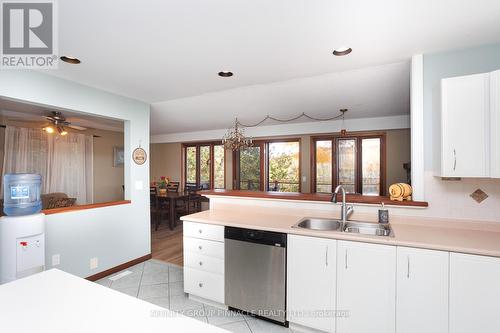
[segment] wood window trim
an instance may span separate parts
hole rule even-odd
[[[298,192],[301,192],[302,188],[302,183],[301,179],[302,175],[302,160],[301,156],[302,146],[302,139],[299,137],[295,137],[291,138],[287,138],[279,139],[279,138],[255,140],[253,142],[253,147],[259,147],[260,151],[260,168],[259,191],[268,191],[269,163],[269,143],[292,142],[298,142],[299,146],[299,165],[298,172],[299,176],[298,183],[299,187]],[[233,189],[240,189],[239,170],[239,164],[240,160],[239,155],[239,151],[233,151]]]
[[[387,145],[386,141],[387,137],[386,132],[380,131],[376,132],[351,132],[343,136],[339,133],[329,135],[311,136],[310,153],[311,167],[311,180],[310,187],[311,193],[317,193],[316,184],[316,141],[332,141],[332,161],[334,164],[332,167],[332,193],[337,183],[338,157],[336,152],[337,148],[337,141],[340,139],[356,138],[356,147],[358,147],[356,154],[356,183],[355,187],[358,194],[362,192],[362,152],[361,145],[363,139],[380,138],[380,191],[379,196],[386,196],[387,158],[386,154],[387,150]]]
[[[181,182],[185,189],[187,178],[187,149],[191,147],[196,147],[196,185],[200,186],[201,169],[200,160],[200,147],[209,146],[210,152],[210,164],[209,187],[210,190],[215,189],[215,165],[214,146],[223,146],[222,141],[206,141],[202,142],[182,143],[181,154]],[[219,189],[226,189],[226,150],[224,147],[224,162],[223,164],[224,173],[223,187]]]

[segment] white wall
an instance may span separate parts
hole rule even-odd
[[[388,130],[393,129],[402,129],[410,127],[410,119],[409,115],[401,115],[387,117],[365,118],[345,119],[344,127],[341,120],[316,122],[294,123],[279,125],[260,126],[251,128],[245,128],[245,134],[250,137],[259,138],[263,137],[292,136],[312,134],[331,133],[340,132],[341,128],[345,128],[349,131]],[[213,130],[165,134],[154,135],[150,138],[152,143],[185,142],[211,140],[220,140],[228,129],[220,129],[218,130]]]
[[[149,153],[149,105],[145,103],[37,72],[10,70],[0,73],[0,97],[36,104],[50,108],[58,108],[118,119],[125,121],[125,198],[131,200],[132,204],[57,214],[47,216],[46,239],[46,267],[51,268],[51,258],[53,254],[61,254],[61,264],[58,268],[79,276],[86,277],[150,253],[150,229],[148,188],[149,178],[149,161],[141,166],[135,165],[131,159],[132,150],[140,145]],[[89,270],[89,260],[94,257],[99,258],[99,267],[95,270]],[[136,188],[136,182],[142,182],[143,189]]]

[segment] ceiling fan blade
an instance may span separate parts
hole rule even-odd
[[[83,131],[88,129],[86,128],[81,126],[75,125],[67,125],[65,126],[73,129]]]

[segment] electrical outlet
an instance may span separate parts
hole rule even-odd
[[[92,270],[98,268],[98,258],[96,257],[90,259],[90,269]]]
[[[52,256],[52,266],[55,266],[60,265],[60,254],[56,254]]]

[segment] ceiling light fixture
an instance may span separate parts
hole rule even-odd
[[[349,47],[341,47],[334,50],[333,53],[336,56],[344,56],[350,54],[352,51],[353,50]]]
[[[43,130],[48,133],[50,134],[54,133],[54,128],[50,126],[46,126],[48,127],[44,127]]]
[[[67,63],[74,64],[80,64],[81,62],[78,58],[70,56],[61,56],[60,59],[61,60]]]
[[[234,128],[230,128],[227,132],[222,139],[222,143],[226,149],[230,149],[234,151],[251,147],[253,146],[253,139],[245,137],[244,133],[244,129],[239,126],[240,124],[237,118],[235,120],[235,124]]]
[[[349,110],[345,108],[339,110],[341,113],[342,117],[341,134],[342,137],[346,137],[347,135],[347,131],[345,127],[345,113]]]
[[[233,76],[233,73],[229,71],[222,71],[217,74],[221,77],[229,77]]]
[[[57,128],[59,135],[64,136],[68,134],[68,132],[63,128],[65,127],[59,126]]]

